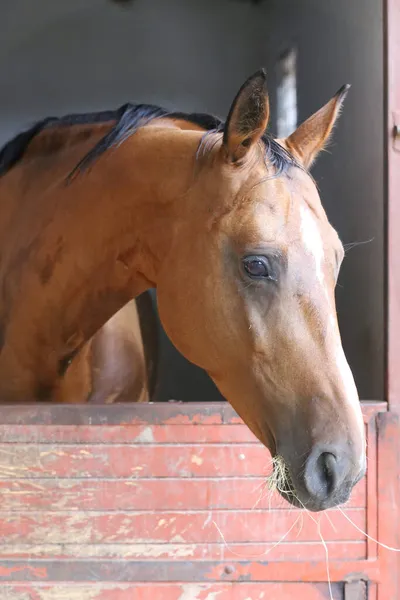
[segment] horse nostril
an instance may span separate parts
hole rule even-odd
[[[330,496],[335,489],[337,480],[336,471],[336,457],[332,454],[328,452],[323,452],[320,456],[317,461],[317,468],[320,472],[321,482],[323,482],[326,490],[326,495]]]
[[[338,480],[338,466],[336,456],[329,452],[322,452],[317,458],[311,457],[307,462],[304,477],[305,485],[311,497],[316,500],[324,501],[331,497],[337,488]]]

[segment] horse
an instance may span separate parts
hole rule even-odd
[[[293,505],[318,512],[346,501],[354,485],[365,473],[366,455],[364,425],[356,386],[342,347],[335,304],[335,288],[344,252],[339,236],[329,222],[310,171],[313,161],[328,141],[349,87],[345,86],[285,139],[276,139],[268,133],[269,103],[265,71],[260,70],[245,81],[235,96],[225,122],[210,115],[168,111],[156,106],[127,104],[116,111],[45,119],[6,144],[0,156],[0,276],[1,304],[0,397],[9,402],[52,399],[85,344],[123,306],[150,288],[156,288],[160,319],[172,343],[190,361],[205,370],[250,429],[284,466],[285,477],[278,491]]]
[[[81,349],[74,358],[66,356],[65,373],[52,395],[51,400],[58,403],[85,403],[108,404],[120,402],[134,402],[139,403],[151,401],[155,393],[157,381],[158,353],[158,322],[149,292],[145,292],[137,299],[129,302],[107,321]]]

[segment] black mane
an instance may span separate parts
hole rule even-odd
[[[162,108],[147,104],[132,104],[128,103],[113,111],[106,111],[83,114],[73,114],[60,117],[49,117],[38,122],[29,129],[19,134],[9,141],[0,151],[0,177],[7,172],[21,160],[31,141],[41,132],[52,127],[67,127],[73,125],[103,123],[115,120],[115,125],[81,160],[73,170],[69,177],[85,170],[106,151],[112,147],[122,143],[139,128],[156,118],[165,117],[185,120],[204,128],[206,135],[213,132],[223,131],[224,125],[223,121],[209,114],[198,113],[169,112]],[[264,134],[263,139],[266,151],[266,158],[278,175],[285,171],[291,166],[298,166],[294,158],[268,134]]]

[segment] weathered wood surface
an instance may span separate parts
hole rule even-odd
[[[40,586],[15,584],[4,587],[3,591],[7,600],[25,600],[29,599],[40,600],[272,600],[293,600],[293,598],[305,598],[309,600],[325,600],[329,597],[327,584],[256,583],[248,583],[244,582],[239,584],[172,584],[168,585],[146,584],[138,584],[132,585],[99,583],[91,585],[50,585]],[[333,600],[343,600],[343,584],[332,584]]]
[[[24,418],[12,408],[0,426],[0,599],[13,600],[225,600],[258,600],[272,598],[292,600],[293,595],[313,600],[327,599],[326,555],[320,539],[320,530],[327,543],[334,598],[343,600],[344,582],[353,572],[360,572],[373,581],[380,580],[375,547],[337,511],[329,511],[326,515],[310,516],[289,506],[265,484],[270,468],[270,456],[227,405],[197,405],[171,404],[147,407],[111,407],[119,412],[120,421],[108,407],[63,407],[55,407],[54,414],[46,407],[40,424],[40,407],[22,407]],[[345,511],[358,527],[376,533],[377,502],[369,497],[377,485],[376,413],[385,410],[385,404],[369,403],[364,410],[369,442],[369,477],[358,484]]]

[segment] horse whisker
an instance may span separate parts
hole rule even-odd
[[[328,514],[328,511],[325,511],[324,514],[327,519],[329,522],[334,532],[337,533],[337,529],[334,525],[334,524]]]
[[[269,554],[273,550],[289,535],[296,525],[301,517],[301,512],[297,518],[285,534],[275,543],[268,549],[264,552],[259,554],[253,555],[245,555],[237,553],[230,549],[220,528],[217,523],[213,520],[212,522],[217,530],[223,541],[225,547],[234,555],[240,558],[256,558],[263,557]]]
[[[381,542],[372,536],[371,536],[356,524],[352,520],[343,510],[340,506],[335,507],[346,519],[355,529],[367,537],[367,538],[376,543],[381,547],[393,552],[400,552],[400,548],[392,547]]]
[[[349,250],[350,250],[361,245],[364,245],[372,242],[375,238],[374,237],[370,239],[362,241],[345,244],[343,245],[346,255]]]

